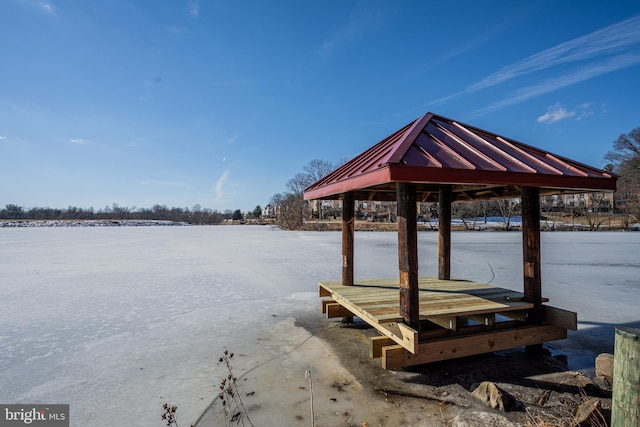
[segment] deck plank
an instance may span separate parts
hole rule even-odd
[[[381,334],[390,338],[407,350],[412,352],[416,350],[417,341],[408,336],[406,331],[400,328],[402,320],[399,314],[399,279],[372,279],[362,280],[350,286],[344,286],[341,281],[323,282],[319,283],[319,296],[330,297],[330,302],[323,303],[323,310],[329,317],[342,313],[339,309],[331,304],[337,304],[378,329]],[[506,301],[507,297],[521,300],[522,294],[488,285],[464,280],[440,280],[434,277],[419,277],[420,305],[419,310],[420,320],[429,320],[430,316],[436,323],[444,316],[459,315],[463,313],[469,315],[511,310],[514,305],[522,308],[522,304]],[[327,308],[331,306],[331,314]]]
[[[457,279],[447,280],[440,280],[434,277],[419,277],[420,301],[420,316],[427,319],[431,316],[462,315],[473,315],[529,309],[532,305],[522,301],[523,294],[515,291],[480,283]],[[370,319],[377,323],[384,323],[398,320],[399,314],[399,285],[397,279],[371,279],[361,280],[351,286],[344,286],[338,281],[320,283],[321,293],[331,295],[335,300],[338,295],[342,301],[348,301],[348,309],[358,317]]]

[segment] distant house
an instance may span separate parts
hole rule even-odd
[[[275,218],[276,216],[276,211],[273,205],[269,204],[262,209],[262,213],[261,217],[264,218]]]
[[[552,195],[546,196],[542,198],[544,209],[548,211],[565,211],[575,209],[582,211],[595,212],[610,212],[614,204],[613,201],[614,193],[610,192],[593,192],[589,193],[569,194]]]

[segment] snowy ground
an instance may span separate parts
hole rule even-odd
[[[165,401],[179,405],[181,425],[195,422],[217,393],[218,358],[226,348],[238,354],[233,364],[242,372],[274,359],[310,338],[307,332],[294,326],[293,319],[302,313],[318,315],[317,281],[340,279],[340,232],[285,232],[262,226],[205,226],[201,227],[0,228],[0,290],[3,296],[0,314],[0,400],[4,403],[70,403],[72,426],[105,426],[118,425],[159,426],[161,406]],[[587,369],[598,352],[612,351],[615,324],[640,327],[640,233],[551,232],[542,234],[543,292],[552,305],[578,312],[580,329],[551,348],[567,356],[571,369]],[[520,233],[470,232],[452,235],[452,275],[518,290],[522,288]],[[397,277],[396,233],[356,233],[355,278]],[[435,275],[437,260],[436,233],[426,232],[419,234],[420,275]]]

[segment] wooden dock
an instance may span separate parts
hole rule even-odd
[[[382,367],[391,369],[536,344],[566,338],[568,329],[577,329],[577,317],[575,313],[543,305],[543,321],[538,324],[530,324],[527,313],[535,306],[525,301],[522,293],[485,284],[464,280],[442,280],[432,277],[419,277],[419,315],[421,328],[420,332],[403,323],[399,307],[399,279],[383,279],[363,280],[346,287],[339,281],[319,282],[319,295],[322,299],[322,310],[328,318],[356,316],[377,329],[381,335],[371,339],[371,357],[382,357]]]

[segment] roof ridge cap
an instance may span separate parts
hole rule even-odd
[[[423,130],[435,114],[428,112],[416,120],[415,120],[409,129],[404,134],[399,142],[397,147],[386,163],[392,163],[399,164],[402,159],[408,150],[415,141],[418,136]]]

